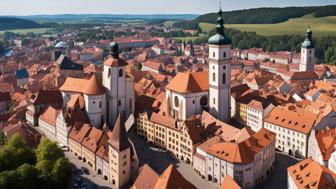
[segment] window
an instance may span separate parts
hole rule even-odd
[[[103,102],[99,101],[99,108],[102,108],[102,103]]]
[[[215,78],[216,76],[214,72],[213,74],[212,78],[213,76],[213,78],[214,83],[216,79]]]
[[[226,82],[226,74],[224,72],[222,75],[222,84],[225,84]]]
[[[174,103],[175,107],[179,107],[179,100],[177,96],[175,96],[174,101]]]
[[[223,58],[226,58],[226,52],[223,53]]]
[[[121,106],[121,100],[118,100],[118,106]]]
[[[208,98],[205,96],[203,96],[200,100],[200,105],[202,106],[206,106],[208,103]]]
[[[132,99],[130,99],[130,109],[132,109]]]
[[[213,57],[215,57],[215,52],[213,52]]]
[[[95,104],[95,101],[93,101],[93,104]]]
[[[123,77],[123,70],[121,69],[119,69],[119,77]]]
[[[227,69],[226,68],[226,66],[223,66],[223,70]]]
[[[108,69],[108,77],[112,76],[111,75],[111,69]]]
[[[213,104],[217,103],[216,102],[215,98],[213,98]]]

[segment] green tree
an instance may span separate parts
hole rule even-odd
[[[36,151],[37,160],[39,161],[48,160],[52,162],[53,162],[60,158],[60,157],[64,157],[64,154],[62,150],[58,147],[56,142],[53,142],[47,139],[44,139],[39,145]]]
[[[3,131],[0,131],[0,146],[4,145],[5,143],[6,137]]]
[[[36,165],[37,170],[43,175],[41,176],[50,177],[52,176],[52,172],[54,164],[55,163],[49,160],[39,160]]]
[[[0,171],[7,170],[11,170],[15,169],[21,165],[26,163],[31,164],[35,164],[36,158],[33,150],[26,146],[25,142],[22,139],[20,135],[16,134],[13,135],[13,136],[9,138],[7,144],[0,148]]]
[[[53,168],[52,173],[54,178],[56,182],[61,183],[66,179],[69,174],[70,170],[70,163],[68,159],[64,157],[57,159],[56,161]]]
[[[37,185],[38,175],[37,169],[32,165],[28,164],[23,164],[16,170],[18,178],[18,183],[19,187],[17,188],[25,189],[29,189],[36,188]]]

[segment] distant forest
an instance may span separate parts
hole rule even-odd
[[[0,17],[0,31],[6,30],[21,29],[25,29],[40,28],[44,28],[53,27],[58,24],[54,23],[46,23],[40,24],[33,21],[19,18],[11,17]]]
[[[226,35],[232,39],[232,48],[246,49],[255,48],[262,48],[266,51],[272,52],[275,51],[293,51],[300,52],[301,45],[304,40],[304,33],[301,35],[292,35],[270,36],[265,36],[259,35],[254,32],[245,32],[230,28],[226,28],[225,31]],[[325,37],[317,37],[313,39],[315,44],[315,55],[318,62],[323,62],[332,64],[336,64],[336,36],[329,36]],[[196,44],[206,43],[209,37],[215,33],[215,30],[211,30],[207,35],[198,38],[192,41]]]
[[[319,17],[332,16],[336,15],[336,5],[327,5],[329,6],[311,7],[297,7],[275,8],[261,8],[242,10],[231,11],[223,13],[223,18],[226,24],[269,24],[280,23],[288,20],[292,18],[298,18],[308,14],[314,14],[315,17]],[[172,27],[176,27],[186,29],[197,29],[200,22],[212,23],[216,23],[216,18],[217,20],[218,14],[216,13],[205,14],[200,16],[194,20],[188,21],[183,21],[175,23]]]

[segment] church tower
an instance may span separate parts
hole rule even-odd
[[[113,42],[111,45],[111,55],[106,59],[104,63],[103,74],[103,85],[106,89],[107,96],[106,99],[106,122],[110,125],[114,125],[120,112],[127,112],[129,116],[129,111],[126,110],[127,105],[126,78],[126,72],[125,68],[127,64],[127,62],[119,57],[119,49],[117,43]]]
[[[224,29],[224,22],[222,16],[223,13],[221,9],[218,13],[220,15],[217,19],[218,25],[217,23],[216,29],[217,31],[215,35],[208,39],[209,47],[209,101],[210,113],[217,118],[227,123],[230,121],[230,101],[231,97],[230,93],[231,77],[231,39],[227,36],[225,36]]]
[[[315,71],[314,54],[314,43],[312,40],[312,32],[310,28],[311,27],[309,27],[306,32],[306,36],[305,40],[302,45],[301,50],[301,60],[300,64],[299,69],[300,72],[311,71]]]
[[[127,184],[130,180],[131,176],[131,158],[132,160],[131,151],[131,144],[128,138],[126,128],[124,124],[125,120],[123,111],[119,115],[113,130],[112,135],[109,141],[108,140],[109,146],[109,165],[110,179],[110,183],[112,183],[112,188],[121,188]]]

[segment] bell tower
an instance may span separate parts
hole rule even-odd
[[[300,72],[311,71],[315,71],[314,54],[314,43],[312,40],[312,32],[310,28],[311,27],[309,27],[306,32],[306,36],[305,40],[302,44],[301,51],[301,60],[300,64],[299,69]]]
[[[227,123],[230,121],[230,110],[231,88],[230,89],[231,81],[231,39],[225,35],[224,30],[224,22],[222,16],[223,13],[220,7],[220,11],[218,13],[219,17],[217,19],[216,34],[208,39],[209,47],[209,101],[210,113],[217,118]]]

